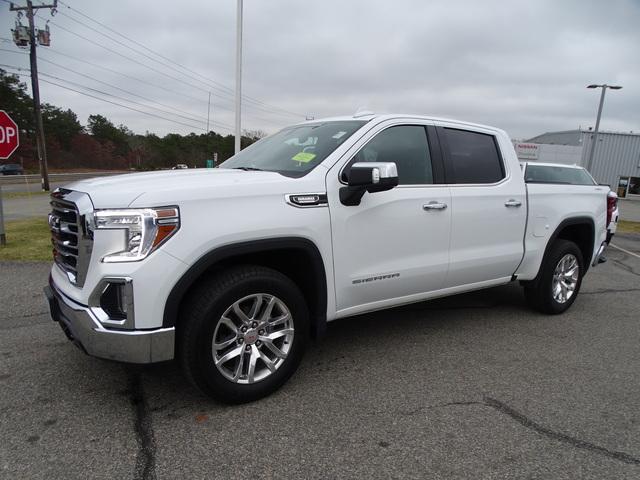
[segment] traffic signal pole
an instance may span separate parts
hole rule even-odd
[[[37,65],[36,41],[34,21],[34,10],[42,8],[51,8],[55,9],[57,6],[57,0],[53,4],[47,5],[41,5],[33,6],[32,0],[27,0],[27,5],[23,7],[19,7],[11,3],[10,10],[13,11],[26,10],[29,24],[30,59],[31,81],[34,106],[34,110],[36,133],[36,143],[41,179],[41,186],[43,191],[48,191],[50,190],[45,139],[41,111]]]

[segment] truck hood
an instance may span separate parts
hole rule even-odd
[[[249,195],[253,192],[287,192],[302,179],[289,178],[275,172],[249,171],[216,168],[210,169],[171,170],[100,177],[74,182],[64,187],[68,189],[84,192],[90,195],[95,208],[126,208],[135,202],[138,207],[141,201],[147,202],[147,206],[177,203],[182,199],[207,198],[231,195]]]

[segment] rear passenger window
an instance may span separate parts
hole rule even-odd
[[[498,150],[494,136],[481,133],[449,128],[444,128],[445,135],[448,148],[450,169],[448,183],[481,184],[496,183],[505,177],[504,168]]]

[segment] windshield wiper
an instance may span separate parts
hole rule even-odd
[[[245,171],[262,171],[264,170],[259,168],[253,167],[233,167],[233,169],[237,169]]]

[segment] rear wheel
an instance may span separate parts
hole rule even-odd
[[[298,367],[307,343],[309,328],[308,312],[302,293],[290,279],[274,270],[256,266],[241,266],[227,270],[206,281],[190,294],[179,324],[179,349],[181,361],[186,374],[193,384],[209,396],[228,403],[241,403],[256,400],[269,394],[285,383]]]
[[[553,314],[558,314],[567,310],[575,300],[579,292],[584,271],[583,255],[577,245],[570,241],[561,239],[555,241],[550,250],[544,258],[539,276],[536,280],[525,286],[525,296],[529,304],[534,308],[544,313]]]

